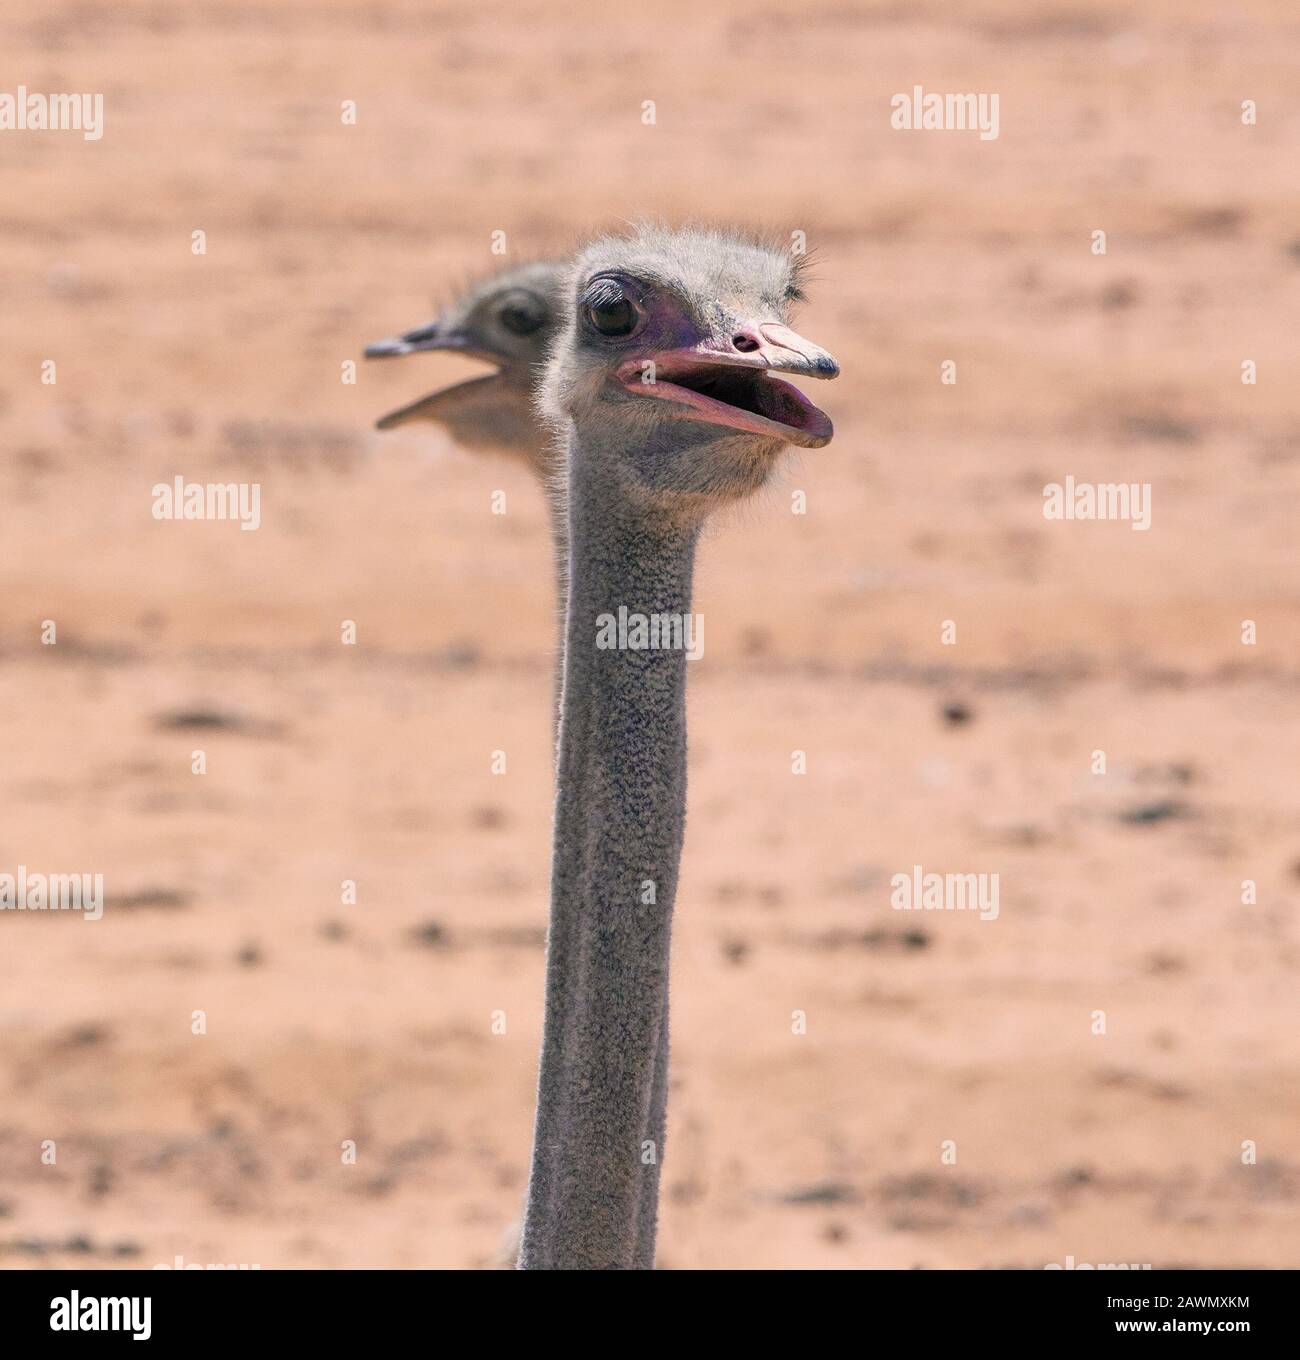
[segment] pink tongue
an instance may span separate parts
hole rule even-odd
[[[812,413],[811,403],[797,389],[778,379],[768,378],[760,384],[760,413],[773,420],[797,428],[805,428]]]
[[[793,399],[785,389],[777,389],[775,394],[777,399],[774,403],[774,417],[786,424],[797,425],[801,424],[805,411],[803,406]]]

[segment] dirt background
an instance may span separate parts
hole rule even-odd
[[[3,132],[0,613],[0,868],[105,873],[105,919],[0,913],[0,1265],[487,1266],[498,1254],[523,1197],[538,1045],[549,849],[551,605],[544,506],[525,473],[419,429],[376,435],[375,416],[474,366],[439,355],[339,375],[365,342],[425,319],[458,278],[489,268],[492,231],[521,259],[645,213],[804,230],[821,258],[801,322],[844,368],[823,397],[839,431],[828,449],[791,458],[778,487],[711,529],[697,576],[708,651],[691,670],[691,809],[675,938],[673,1085],[660,1249],[664,1267],[1031,1267],[1058,1262],[1300,1266],[1297,991],[1300,956],[1300,594],[1296,586],[1300,335],[1300,19],[1291,0],[961,4],[607,3],[23,3],[3,10],[8,88],[104,92],[105,137]],[[1000,919],[892,912],[888,879],[912,867],[1001,874]],[[1152,483],[1153,528],[1045,521],[1041,489],[1067,476]],[[176,477],[261,482],[263,527],[153,521],[151,486]],[[889,97],[914,86],[1000,94],[1001,136],[890,130]]]

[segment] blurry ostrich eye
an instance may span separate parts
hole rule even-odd
[[[584,302],[583,311],[588,324],[600,334],[609,337],[625,337],[635,329],[638,319],[637,308],[615,282],[606,279],[598,282],[589,292]]]
[[[545,313],[536,300],[526,294],[508,299],[497,314],[503,327],[514,334],[522,336],[534,333],[541,328],[545,320]]]

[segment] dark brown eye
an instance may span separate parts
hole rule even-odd
[[[521,336],[534,333],[542,327],[545,321],[545,311],[539,301],[530,294],[522,293],[508,297],[498,312],[498,318],[503,327],[512,333]]]
[[[584,313],[589,324],[600,334],[609,337],[620,337],[628,335],[635,329],[638,317],[637,310],[633,304],[616,284],[608,280],[603,280],[590,291],[584,303]]]

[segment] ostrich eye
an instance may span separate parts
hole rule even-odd
[[[499,310],[498,317],[503,327],[512,333],[521,336],[531,334],[541,328],[545,320],[545,314],[539,303],[529,295],[523,294],[508,298]]]
[[[621,337],[629,335],[636,327],[638,316],[636,307],[617,284],[609,280],[601,280],[588,294],[584,304],[584,314],[588,322],[599,334],[609,337]]]

